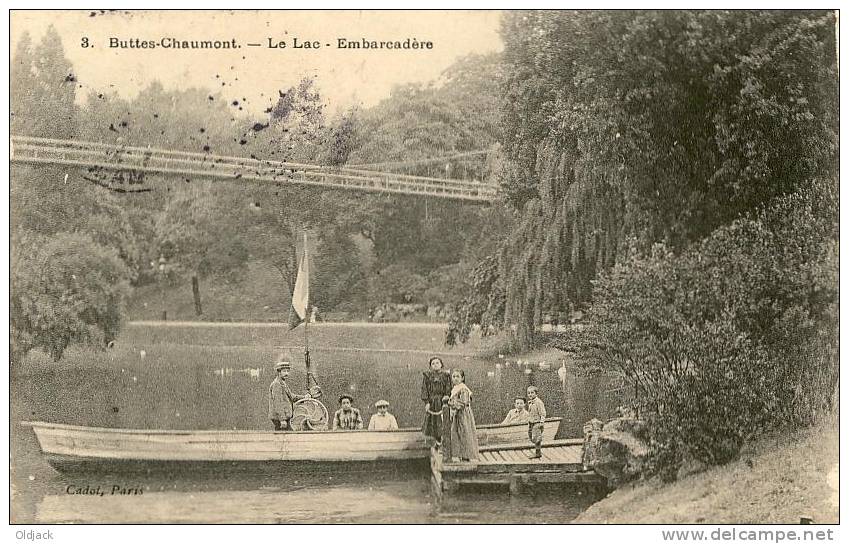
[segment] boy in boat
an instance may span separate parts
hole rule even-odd
[[[378,413],[371,416],[368,430],[373,430],[377,431],[386,430],[398,430],[398,425],[396,419],[391,413],[388,413],[389,403],[385,400],[380,400],[375,403]]]
[[[360,411],[352,406],[353,399],[350,395],[344,394],[339,397],[340,409],[335,412],[333,420],[332,429],[351,430],[363,429],[363,421]]]
[[[279,359],[274,368],[277,374],[270,386],[269,391],[269,416],[274,426],[274,431],[291,430],[290,422],[293,414],[293,403],[304,398],[309,398],[309,395],[302,396],[293,394],[286,382],[291,368],[291,363],[285,360]]]
[[[528,436],[535,448],[534,454],[529,454],[530,459],[537,459],[542,457],[541,450],[541,445],[544,428],[544,422],[546,418],[546,411],[544,403],[538,396],[538,388],[530,385],[527,389],[528,406],[529,422]]]
[[[526,402],[524,397],[516,397],[514,400],[514,408],[509,411],[501,424],[527,424],[529,421],[529,413],[526,407]]]

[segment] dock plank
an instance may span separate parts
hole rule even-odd
[[[557,463],[565,462],[565,460],[560,457],[557,453],[557,448],[551,448],[547,449],[543,448],[542,452],[543,456],[542,460],[546,462]]]
[[[583,452],[582,448],[574,448],[574,447],[567,450],[568,455],[571,462],[580,463],[582,462]]]
[[[571,462],[571,458],[568,454],[568,452],[565,448],[557,447],[558,448],[553,448],[548,452],[551,458],[556,461],[560,462],[569,463]]]
[[[500,448],[488,447],[480,449],[479,459],[475,462],[460,462],[446,463],[442,462],[442,451],[431,450],[431,466],[435,493],[449,493],[457,489],[459,485],[479,484],[507,485],[512,493],[519,493],[524,486],[516,483],[518,482],[572,485],[579,483],[606,485],[606,480],[595,472],[584,468],[581,462],[582,445],[572,439],[542,445],[543,459],[530,459],[526,456],[534,450],[527,444],[514,444]]]
[[[557,448],[544,448],[542,451],[543,456],[542,460],[545,462],[562,462],[564,461],[561,457],[557,455]]]
[[[578,448],[570,448],[566,450],[566,454],[570,462],[580,463],[582,456],[582,449]]]
[[[515,450],[511,450],[510,452],[512,460],[516,462],[523,463],[527,463],[531,461],[528,457],[526,451]]]

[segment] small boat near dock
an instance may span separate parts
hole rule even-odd
[[[58,470],[82,470],[139,465],[149,468],[158,464],[161,468],[196,463],[222,467],[228,464],[257,464],[299,462],[332,462],[417,461],[426,462],[430,454],[430,445],[418,428],[383,431],[353,430],[304,431],[200,430],[156,430],[100,428],[41,422],[21,422],[34,431],[41,450],[51,465]],[[477,426],[478,439],[481,446],[521,444],[527,441],[527,424],[504,425],[497,424]],[[562,418],[551,418],[546,421],[544,441],[554,440]]]

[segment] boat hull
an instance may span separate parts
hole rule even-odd
[[[152,464],[170,465],[176,468],[191,464],[201,469],[206,465],[221,468],[226,465],[255,465],[259,468],[293,462],[329,463],[336,462],[361,463],[380,463],[424,460],[428,458],[430,446],[418,428],[392,431],[325,431],[305,432],[149,430],[96,428],[38,422],[24,422],[33,429],[43,453],[54,467],[61,469],[78,469],[84,466],[120,467],[138,466],[144,470]],[[527,425],[484,425],[477,429],[480,446],[527,442]],[[559,428],[561,418],[552,418],[545,423],[544,441],[553,440]]]

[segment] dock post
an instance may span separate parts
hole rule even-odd
[[[443,487],[442,466],[441,453],[437,446],[432,446],[430,455],[432,478],[431,477],[432,489],[437,505],[441,502],[443,495]]]
[[[522,492],[523,484],[522,480],[520,475],[515,474],[511,474],[509,481],[509,490],[511,495],[518,495]]]
[[[444,478],[442,484],[443,494],[448,494],[448,495],[456,493],[459,488],[459,482],[452,480],[445,480]]]

